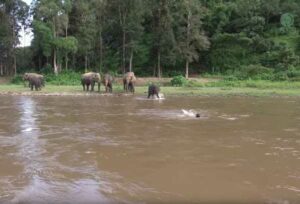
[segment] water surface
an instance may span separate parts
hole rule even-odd
[[[139,96],[0,96],[0,203],[175,203],[268,203],[281,204],[300,203],[300,98],[215,97],[168,97],[164,100],[148,100]],[[182,114],[182,109],[195,111],[202,115],[199,119]]]

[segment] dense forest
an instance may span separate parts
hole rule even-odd
[[[196,74],[209,73],[233,74],[240,76],[258,73],[267,77],[270,72],[284,78],[287,74],[300,73],[300,40],[299,36],[300,24],[300,0],[36,0],[29,6],[21,0],[0,0],[0,75],[12,75],[29,71],[58,74],[67,70],[78,72],[91,71],[110,72],[114,74],[121,74],[128,71],[133,71],[140,76],[155,76],[159,77],[181,75],[188,77]],[[23,28],[31,28],[33,33],[33,40],[30,47],[18,47],[20,33]]]

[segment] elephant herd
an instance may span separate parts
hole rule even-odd
[[[112,89],[113,77],[109,74],[105,74],[101,79],[101,75],[99,73],[91,72],[87,72],[89,73],[82,74],[81,77],[81,82],[84,91],[89,91],[89,87],[91,86],[91,91],[94,91],[94,87],[97,82],[98,88],[98,92],[100,92],[100,85],[102,82],[105,87],[105,92],[107,92],[112,93]],[[135,91],[135,87],[134,89],[136,78],[133,72],[126,72],[128,73],[124,74],[123,79],[124,91],[127,92],[129,92],[127,91],[134,93]]]
[[[82,74],[81,77],[81,84],[83,88],[83,91],[94,91],[95,84],[97,83],[98,88],[98,92],[100,92],[100,86],[102,82],[105,87],[105,92],[107,92],[112,93],[113,87],[112,89],[113,78],[110,74],[106,74],[101,77],[102,76],[98,73],[94,72],[87,72],[89,73]],[[23,76],[24,84],[27,80],[30,88],[32,91],[34,87],[36,91],[41,90],[41,88],[45,86],[44,80],[44,76],[36,73],[25,73]],[[130,92],[134,93],[135,92],[135,88],[136,76],[135,78],[134,72],[128,72],[124,74],[123,79],[123,87],[125,92]],[[148,88],[148,98],[156,96],[159,98],[159,91],[160,91],[158,86],[152,84]]]

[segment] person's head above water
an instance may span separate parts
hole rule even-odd
[[[197,118],[200,117],[200,113],[196,113],[196,115],[195,115]]]

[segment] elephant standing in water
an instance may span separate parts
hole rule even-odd
[[[157,98],[160,98],[159,95],[160,88],[156,85],[152,84],[153,85],[149,85],[148,90],[148,97],[149,99],[151,95],[152,99],[155,95]]]
[[[135,86],[134,88],[135,84],[136,78],[134,74],[134,72],[128,72],[124,75],[123,79],[124,91],[127,92],[129,91],[130,92],[134,93],[135,91]]]
[[[104,83],[106,94],[107,92],[112,93],[112,87],[113,77],[109,74],[105,74],[102,80],[103,85]]]
[[[30,87],[32,91],[34,86],[36,91],[41,90],[42,85],[43,87],[45,86],[44,81],[44,76],[36,73],[26,73],[23,75],[24,85],[26,80],[27,81],[29,82],[29,87]]]
[[[82,74],[81,77],[81,83],[83,87],[83,91],[89,91],[89,87],[91,84],[91,91],[95,91],[94,90],[95,83],[98,83],[98,92],[100,92],[100,88],[101,78],[99,73],[91,72],[87,72],[89,73]]]

